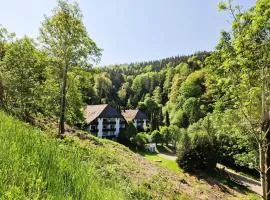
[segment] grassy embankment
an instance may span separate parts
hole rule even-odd
[[[149,161],[139,155],[134,153],[127,148],[114,142],[80,134],[80,138],[76,136],[67,136],[63,139],[57,139],[54,135],[46,134],[40,130],[17,120],[0,111],[0,199],[114,199],[226,199],[247,199],[251,197],[247,191],[239,191],[229,188],[223,190],[216,184],[191,176],[180,171],[176,172],[168,169],[162,165]],[[177,170],[175,165],[170,169]]]

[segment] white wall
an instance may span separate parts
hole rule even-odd
[[[120,118],[115,118],[116,123],[115,128],[116,129],[115,132],[115,136],[118,137],[120,130]]]
[[[97,136],[100,137],[102,137],[103,133],[102,128],[103,130],[103,118],[98,118],[98,132]]]

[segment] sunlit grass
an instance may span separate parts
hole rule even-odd
[[[92,155],[86,150],[73,143],[67,143],[59,139],[52,138],[48,138],[45,134],[38,130],[19,121],[7,116],[2,112],[0,112],[0,199],[90,199],[125,199],[125,195],[121,190],[121,183],[114,181],[114,179],[106,180],[101,178],[93,163]]]
[[[144,152],[140,152],[138,153],[147,159],[155,162],[165,167],[170,170],[174,171],[175,172],[182,172],[182,171],[177,164],[176,161],[167,159],[162,157],[157,154],[150,153]]]
[[[161,161],[160,164],[165,167],[166,167],[171,170],[177,172],[181,171],[180,170],[180,169],[177,164],[176,161],[172,160],[169,160],[157,155],[145,155],[145,158],[149,160],[156,161]]]

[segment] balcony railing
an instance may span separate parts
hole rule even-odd
[[[115,131],[117,129],[115,128],[104,128],[101,130],[106,131]]]

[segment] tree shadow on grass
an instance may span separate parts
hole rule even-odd
[[[171,156],[175,156],[176,153],[174,147],[173,147],[169,145],[165,145],[157,144],[157,148],[159,152],[164,154],[167,155]]]
[[[153,155],[154,156],[159,154],[156,152],[150,152],[146,150],[141,149],[137,149],[137,150],[132,151],[144,157],[148,155]]]
[[[201,171],[197,171],[192,173],[189,173],[197,178],[197,179],[206,181],[207,183],[213,187],[218,189],[223,192],[235,196],[228,188],[235,190],[240,193],[245,195],[251,192],[247,187],[233,180],[231,174],[228,173],[219,169],[214,169],[214,170],[202,172]]]

